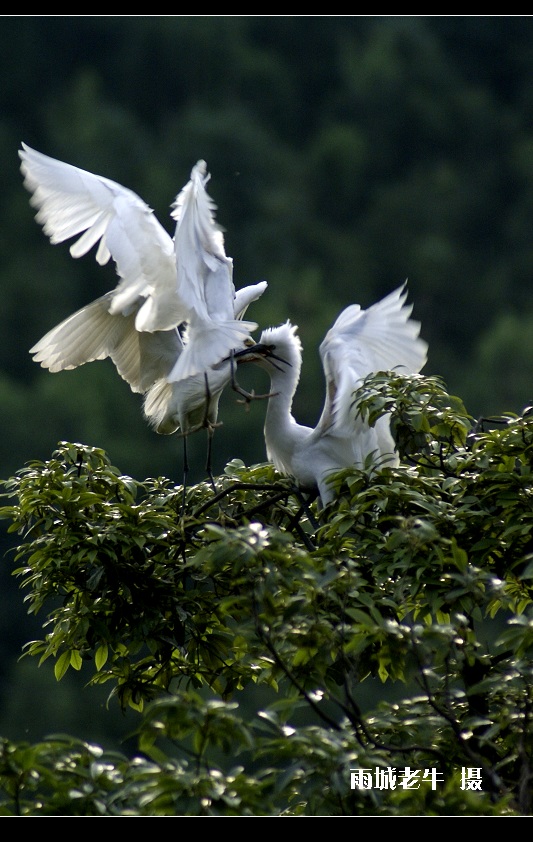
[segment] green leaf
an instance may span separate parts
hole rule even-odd
[[[54,668],[54,673],[57,681],[60,681],[63,677],[71,664],[71,651],[66,651],[61,654],[55,663]]]
[[[108,648],[107,644],[103,644],[98,647],[95,653],[95,665],[97,670],[99,671],[103,668],[107,661],[108,657]]]
[[[70,664],[74,669],[78,671],[82,668],[83,662],[80,654],[78,650],[71,650],[70,657]]]

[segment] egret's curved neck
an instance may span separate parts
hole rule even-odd
[[[276,345],[276,354],[283,360],[288,362],[277,362],[275,367],[269,365],[272,395],[269,399],[265,422],[265,434],[271,445],[287,439],[296,422],[292,414],[292,406],[294,397],[300,377],[301,361],[301,354],[298,348],[291,343],[286,346]]]

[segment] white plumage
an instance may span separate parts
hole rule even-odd
[[[264,428],[267,455],[278,471],[293,478],[302,489],[318,493],[324,506],[333,500],[334,494],[328,479],[332,473],[351,466],[363,467],[368,456],[372,455],[376,466],[398,465],[398,457],[388,418],[382,416],[372,428],[357,415],[357,408],[353,403],[353,392],[368,375],[374,372],[396,369],[405,373],[415,373],[421,370],[427,360],[427,345],[419,336],[420,324],[410,318],[413,306],[405,304],[407,294],[404,285],[364,311],[357,305],[352,305],[343,310],[319,347],[326,383],[326,396],[321,416],[315,428],[299,425],[292,414],[292,405],[301,370],[302,350],[296,327],[289,322],[263,331],[258,344],[239,353],[239,361],[254,361],[269,372],[273,397],[269,398]],[[273,366],[269,358],[273,353],[281,365]]]
[[[187,435],[203,427],[207,428],[210,436],[217,422],[219,400],[224,389],[232,380],[232,365],[230,359],[227,358],[210,367],[207,377],[203,374],[196,374],[180,380],[174,379],[173,369],[166,376],[157,378],[146,392],[144,400],[144,413],[150,424],[158,433],[168,435],[180,430],[182,434]],[[235,318],[242,318],[250,303],[259,298],[268,285],[264,281],[257,284],[242,288],[235,293]],[[176,344],[182,342],[180,334],[176,332]],[[176,353],[173,359],[180,359]]]
[[[53,244],[79,237],[70,247],[70,254],[77,259],[97,245],[96,260],[101,266],[113,259],[119,279],[115,289],[96,299],[54,327],[29,350],[36,362],[53,372],[75,368],[85,363],[110,357],[133,391],[145,394],[144,410],[149,423],[160,433],[179,431],[184,435],[205,426],[211,433],[217,417],[220,394],[231,378],[230,354],[250,342],[250,332],[258,326],[242,319],[249,304],[265,292],[266,281],[235,291],[233,280],[233,262],[225,253],[223,234],[215,221],[215,205],[205,189],[209,178],[203,159],[193,167],[189,181],[176,197],[171,214],[176,223],[174,237],[167,233],[145,202],[132,191],[115,182],[47,156],[23,144],[19,153],[25,186],[31,194],[30,204],[37,209],[36,219]]]

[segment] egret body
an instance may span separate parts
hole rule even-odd
[[[233,282],[233,261],[225,253],[223,235],[215,220],[215,206],[205,187],[209,179],[205,162],[201,159],[192,170],[190,179],[175,199],[171,215],[176,224],[173,238],[163,228],[151,210],[138,195],[118,183],[47,156],[23,144],[19,153],[25,186],[31,194],[30,204],[37,209],[36,219],[53,245],[78,237],[70,247],[71,256],[80,258],[96,246],[96,260],[101,266],[113,259],[119,279],[115,288],[57,324],[29,350],[36,362],[53,372],[72,369],[91,361],[111,358],[119,374],[135,392],[145,395],[144,410],[148,422],[160,433],[179,431],[184,437],[184,455],[186,464],[186,436],[203,426],[209,433],[208,466],[210,457],[210,439],[216,422],[220,394],[232,378],[231,353],[251,343],[250,333],[258,324],[242,319],[249,304],[265,292],[265,281],[236,291]]]
[[[313,428],[299,424],[292,415],[292,406],[301,371],[302,349],[296,326],[289,322],[263,331],[258,344],[238,354],[239,360],[255,362],[270,374],[272,396],[268,401],[264,430],[267,455],[279,472],[293,478],[302,490],[317,493],[324,507],[334,499],[334,492],[328,480],[331,474],[351,466],[364,467],[367,457],[372,456],[376,467],[399,464],[388,416],[382,416],[372,428],[357,415],[357,408],[353,403],[353,393],[370,373],[395,369],[408,373],[420,372],[427,359],[427,345],[419,336],[420,324],[410,318],[413,307],[405,303],[407,294],[404,285],[366,310],[354,304],[342,311],[320,345],[320,354],[326,382],[326,396],[318,424]],[[268,358],[272,353],[280,363],[274,367]]]

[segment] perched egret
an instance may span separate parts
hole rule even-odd
[[[324,507],[334,499],[334,492],[328,479],[332,473],[351,466],[363,467],[368,456],[373,454],[375,466],[398,465],[398,456],[390,428],[390,419],[383,415],[372,428],[359,417],[353,399],[354,391],[368,375],[374,372],[397,369],[406,373],[418,373],[427,360],[427,343],[419,337],[420,323],[411,319],[412,305],[406,305],[407,292],[405,284],[366,310],[355,303],[342,311],[320,345],[320,354],[326,381],[326,398],[320,418],[315,429],[297,423],[292,414],[292,404],[300,376],[303,349],[295,326],[289,322],[263,331],[258,344],[237,353],[240,362],[253,362],[269,371],[273,396],[269,398],[264,429],[267,455],[278,471],[294,479],[301,490],[318,494]],[[274,355],[282,364],[272,365],[270,357]]]
[[[30,204],[37,209],[36,219],[54,245],[80,235],[69,251],[77,259],[97,244],[96,259],[101,266],[113,259],[119,279],[116,288],[77,311],[51,330],[29,350],[36,362],[53,372],[75,368],[88,362],[110,357],[121,376],[134,391],[145,395],[144,411],[148,421],[158,432],[179,431],[184,437],[184,455],[187,468],[186,435],[203,426],[208,430],[208,470],[210,474],[210,441],[218,410],[218,403],[223,387],[232,380],[233,365],[230,359],[234,349],[245,348],[257,323],[243,320],[246,308],[266,290],[266,281],[234,291],[232,259],[225,254],[223,234],[215,221],[215,206],[205,187],[209,179],[204,161],[197,161],[189,181],[176,197],[171,215],[176,222],[174,237],[169,235],[140,197],[120,184],[47,156],[23,144],[19,153],[25,186],[31,194]]]

